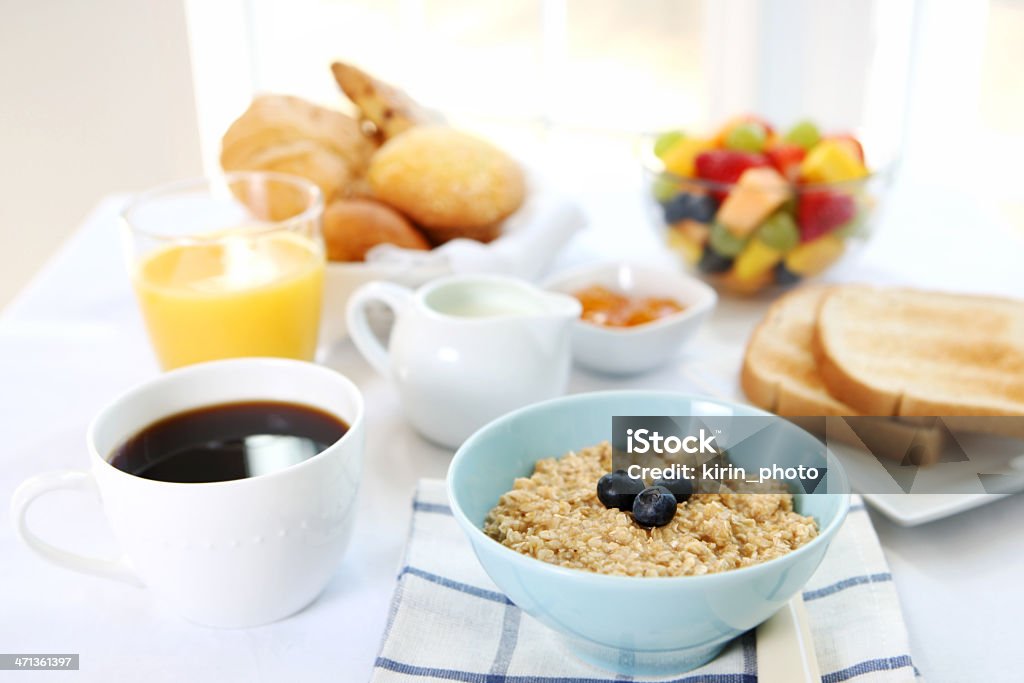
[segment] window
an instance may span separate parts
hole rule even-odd
[[[587,146],[632,147],[635,134],[682,126],[701,129],[734,113],[753,110],[785,124],[808,115],[833,128],[856,129],[879,160],[902,148],[907,171],[932,180],[955,173],[1012,206],[1018,163],[1024,150],[1024,73],[1024,1],[1012,0],[966,3],[863,0],[814,1],[698,0],[527,0],[482,3],[464,0],[238,0],[212,4],[188,0],[200,121],[208,165],[215,166],[219,136],[255,91],[292,92],[336,107],[342,100],[327,68],[333,59],[349,60],[398,85],[463,127],[485,131],[517,146],[583,136]]]

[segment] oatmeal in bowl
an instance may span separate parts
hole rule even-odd
[[[597,482],[612,469],[612,448],[607,441],[560,457],[539,460],[530,476],[516,479],[511,490],[504,494],[485,519],[484,533],[515,551],[555,565],[611,575],[657,577],[701,575],[752,566],[776,558],[802,546],[818,536],[815,518],[795,512],[791,493],[699,493],[678,504],[673,517],[664,525],[648,529],[636,523],[630,513],[604,504],[598,497]]]
[[[519,608],[557,633],[577,657],[623,675],[667,675],[692,670],[713,658],[729,641],[764,621],[801,590],[818,566],[849,510],[848,482],[839,463],[827,452],[829,490],[843,493],[744,494],[664,493],[650,497],[651,488],[626,492],[617,482],[597,488],[612,467],[605,442],[610,439],[613,415],[769,416],[756,408],[710,398],[651,391],[613,391],[568,396],[517,410],[486,425],[463,444],[450,465],[447,481],[452,513],[492,582]],[[788,467],[814,437],[794,426],[776,445],[783,448],[776,458]],[[658,618],[636,618],[652,609]]]

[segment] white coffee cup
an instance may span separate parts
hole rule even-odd
[[[61,566],[148,587],[185,618],[201,624],[224,627],[245,627],[271,622],[293,614],[313,601],[332,577],[350,539],[364,445],[363,400],[353,382],[328,368],[299,361],[264,358],[245,358],[204,363],[169,372],[120,396],[92,421],[87,438],[91,470],[45,473],[26,480],[14,494],[11,509],[18,536],[38,555]],[[177,483],[145,479],[115,468],[107,459],[128,438],[159,419],[187,410],[224,403],[261,400],[295,403],[314,407],[343,420],[350,428],[344,436],[317,456],[277,471],[245,479],[205,483]],[[47,543],[27,528],[26,513],[33,500],[46,492],[60,489],[98,491],[105,513],[124,554],[112,560],[80,556]]]

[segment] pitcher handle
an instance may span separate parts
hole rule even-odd
[[[82,556],[57,547],[41,539],[28,528],[26,517],[28,509],[36,498],[51,491],[60,490],[96,491],[92,475],[86,471],[67,470],[40,474],[27,479],[16,489],[11,502],[11,516],[17,535],[33,552],[54,564],[80,572],[123,581],[138,586],[143,585],[124,557],[114,560]]]
[[[346,317],[349,333],[357,349],[377,372],[386,377],[390,375],[390,356],[387,349],[380,342],[370,326],[366,306],[377,301],[391,309],[397,318],[405,307],[410,304],[413,296],[412,290],[390,282],[376,281],[362,285],[351,296],[347,305]]]

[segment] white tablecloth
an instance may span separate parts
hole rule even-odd
[[[423,441],[404,423],[393,389],[375,375],[347,342],[332,350],[327,362],[351,377],[364,391],[368,407],[366,469],[353,545],[324,595],[306,611],[279,623],[250,630],[213,630],[188,624],[169,613],[145,591],[55,568],[17,544],[5,506],[17,482],[41,470],[85,467],[84,430],[92,415],[120,391],[157,373],[123,269],[114,220],[119,198],[107,198],[0,319],[0,432],[4,436],[0,488],[0,653],[81,653],[81,672],[27,674],[36,680],[113,681],[366,681],[380,641],[408,522],[410,496],[419,477],[443,477],[451,454]],[[1024,608],[1024,496],[1017,495],[980,509],[918,528],[903,529],[873,515],[902,600],[916,663],[929,681],[1017,681],[1024,668],[1021,618]],[[923,188],[905,188],[857,273],[881,272],[922,285],[1024,295],[1020,264],[1023,244],[980,219],[973,203]],[[656,243],[635,190],[616,192],[590,188],[583,197],[592,223],[560,261],[563,265],[607,254],[655,258]],[[38,502],[29,521],[42,536],[81,552],[114,554],[115,548],[94,498],[60,492]],[[692,359],[738,357],[750,328],[763,310],[765,302],[724,302],[686,355]],[[676,365],[623,383],[576,372],[570,391],[628,386],[696,391]],[[984,239],[973,260],[964,260],[964,248]]]

